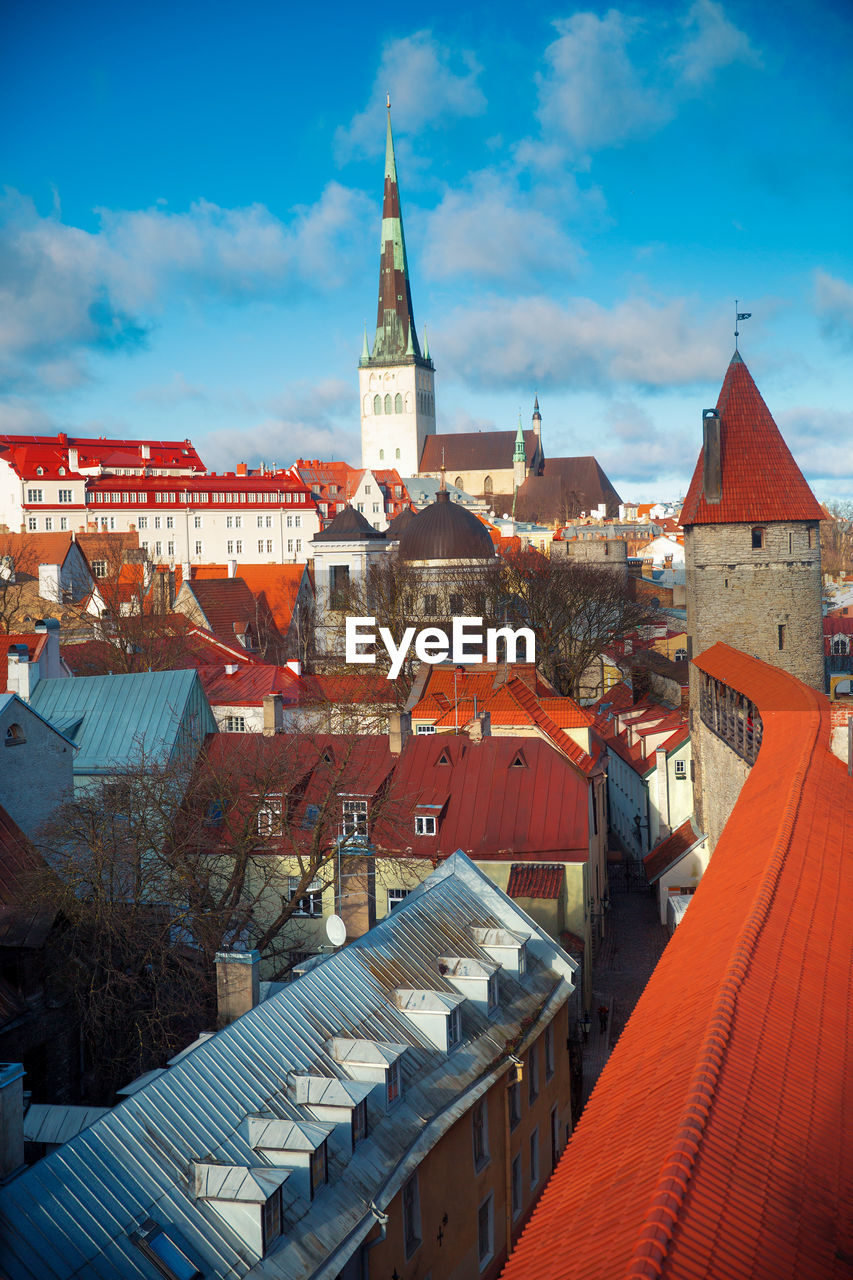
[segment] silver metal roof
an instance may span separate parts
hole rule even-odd
[[[507,1042],[534,1037],[572,993],[576,964],[460,852],[444,863],[378,926],[196,1048],[70,1141],[0,1190],[0,1273],[8,1280],[156,1280],[152,1265],[131,1237],[149,1219],[167,1228],[205,1277],[333,1280],[377,1222],[371,1204],[382,1212],[430,1149],[508,1067]],[[355,1147],[336,1130],[327,1144],[329,1179],[312,1201],[305,1200],[305,1179],[291,1177],[282,1184],[283,1235],[265,1255],[202,1195],[214,1184],[255,1194],[287,1172],[251,1144],[249,1117],[316,1125],[292,1077],[327,1077],[351,1085],[347,1064],[369,1061],[400,1061],[403,1095],[388,1113],[382,1085],[368,1097],[368,1136]],[[501,974],[499,1008],[489,1016],[473,1002],[462,1003],[461,1042],[449,1055],[437,1049],[414,1021],[395,1007],[391,994],[396,988],[454,990],[436,969],[439,954],[490,960],[473,936],[476,930],[509,930],[527,937],[528,966],[525,975]]]

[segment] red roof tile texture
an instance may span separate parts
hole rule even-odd
[[[512,864],[506,892],[512,898],[556,899],[559,897],[565,876],[564,867],[547,864]]]
[[[650,885],[654,883],[695,845],[703,839],[702,833],[695,827],[692,819],[689,818],[647,854],[643,860],[647,878]]]
[[[563,1156],[504,1272],[505,1280],[617,1280],[684,1280],[688,1277],[754,1280],[839,1280],[849,1273],[853,1247],[853,1079],[849,1064],[852,1017],[850,920],[853,916],[853,787],[844,765],[828,750],[828,699],[781,671],[718,643],[696,659],[696,665],[756,702],[763,720],[763,743],[688,911],[653,973],[592,1094]]]
[[[800,520],[815,521],[825,517],[781,435],[744,362],[736,352],[727,371],[717,404],[721,425],[722,493],[719,503],[708,502],[703,495],[703,450],[700,454],[681,513],[681,525]]]

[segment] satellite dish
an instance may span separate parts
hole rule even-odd
[[[340,915],[334,914],[326,920],[326,933],[331,943],[335,946],[342,946],[346,941],[347,935],[347,931],[345,923]]]

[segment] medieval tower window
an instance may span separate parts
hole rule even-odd
[[[786,637],[786,624],[779,624],[777,628],[778,636],[778,647],[780,651],[785,649]]]
[[[751,534],[752,540],[752,549],[762,549],[764,546],[764,529],[760,527],[754,527]]]

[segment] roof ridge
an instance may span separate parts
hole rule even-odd
[[[693,1078],[686,1096],[681,1120],[663,1164],[626,1273],[626,1280],[659,1280],[704,1135],[734,1018],[738,993],[745,979],[755,944],[766,922],[793,833],[798,803],[820,736],[822,721],[815,691],[803,686],[816,713],[811,733],[801,735],[800,758],[779,821],[772,854],[762,876],[751,909],[739,933],[710,1015],[706,1034],[697,1058]],[[760,754],[745,785],[749,784],[760,761]]]

